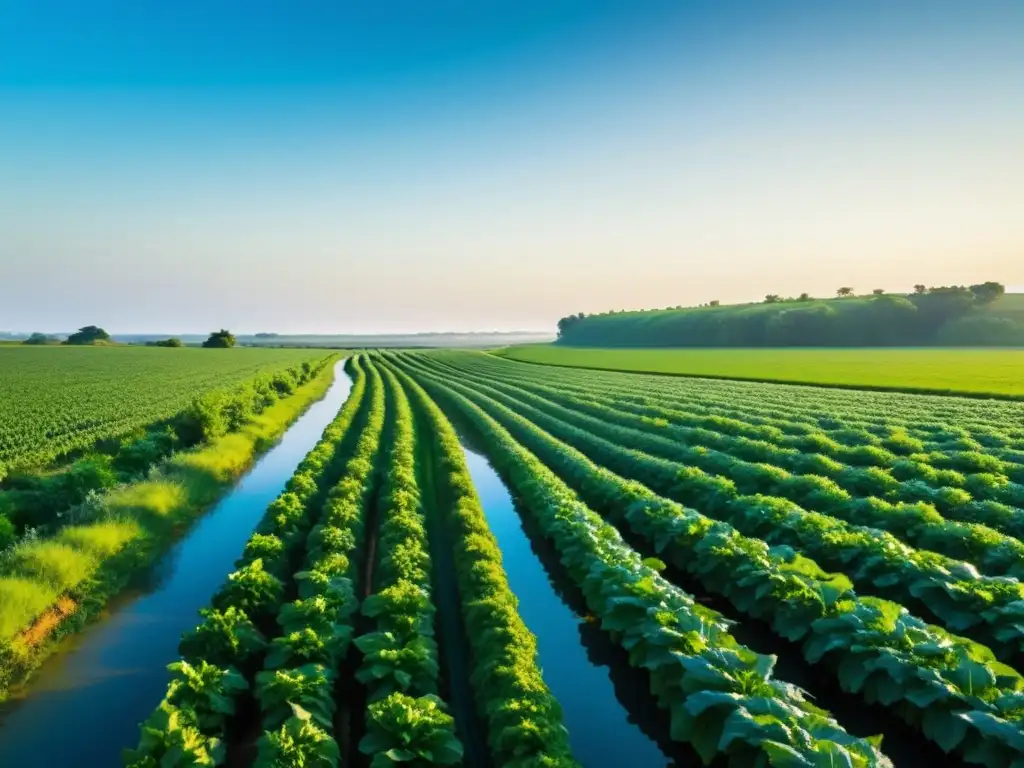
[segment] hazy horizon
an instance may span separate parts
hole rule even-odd
[[[222,326],[241,332],[356,334],[550,329],[567,313],[758,300],[766,294],[831,296],[839,285],[907,292],[913,284],[973,283],[993,279],[1024,289],[1024,3],[883,3],[598,1],[421,4],[403,0],[353,9],[321,1],[298,5],[187,0],[169,5],[16,1],[3,8],[0,39],[0,330],[57,332],[92,324],[127,333],[203,333]]]

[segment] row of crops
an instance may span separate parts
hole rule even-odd
[[[450,424],[421,388],[396,369],[362,358],[349,363],[354,385],[347,403],[267,512],[234,571],[203,613],[200,625],[183,637],[166,698],[143,726],[139,747],[125,755],[128,766],[251,764],[266,766],[323,766],[356,763],[362,754],[370,764],[456,765],[467,750],[441,691],[451,692],[453,676],[443,672],[435,626],[434,569],[425,511],[440,517],[452,536],[459,600],[455,622],[471,647],[472,675],[466,676],[473,721],[484,729],[494,764],[571,765],[559,708],[540,676],[533,637],[523,626],[502,570],[500,555],[471,486],[458,440]]]
[[[984,766],[1024,766],[1024,594],[1019,579],[1024,563],[1024,433],[1011,404],[803,389],[559,369],[509,362],[476,352],[364,355],[349,363],[355,386],[347,403],[265,516],[230,577],[182,643],[166,698],[143,726],[140,744],[127,757],[128,766],[241,765],[277,766],[416,765],[575,766],[560,707],[544,681],[535,640],[517,612],[530,595],[512,593],[453,424],[486,453],[597,625],[668,720],[671,740],[687,745],[695,765],[890,766],[886,743],[875,736],[898,722],[921,753]],[[777,672],[769,647],[797,659],[828,692],[827,706]],[[851,707],[829,712],[833,703],[861,709],[879,724],[847,721]]]
[[[786,399],[788,388],[764,386],[744,401],[730,382],[725,396],[714,392],[719,384],[517,365],[480,354],[451,353],[402,358],[402,363],[442,402],[493,436],[492,461],[515,450],[528,451],[539,466],[530,473],[553,472],[568,492],[646,552],[664,557],[680,577],[727,602],[731,618],[764,621],[782,641],[798,645],[806,661],[834,676],[843,690],[885,707],[942,749],[983,765],[1010,765],[1024,750],[1024,680],[1020,678],[1023,596],[1020,583],[1020,465],[1013,454],[1019,424],[988,404],[963,404],[963,418],[954,417],[955,401],[918,397],[919,421],[888,424],[849,393],[821,392],[822,398],[838,400],[819,415],[785,420],[786,410],[770,402]],[[714,729],[702,722],[704,736],[732,737],[731,728]],[[527,499],[528,489],[507,472],[511,485]],[[880,444],[896,434],[908,445]],[[912,479],[899,473],[910,466],[920,470]],[[943,423],[942,431],[918,425]]]
[[[273,377],[305,364],[316,365],[326,357],[322,351],[276,349],[200,350],[196,349],[7,347],[0,351],[0,468],[39,465],[91,446],[102,440],[118,438],[176,415],[197,397],[213,390],[229,389],[262,376]]]

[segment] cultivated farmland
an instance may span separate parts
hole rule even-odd
[[[90,445],[75,461],[59,466],[29,468],[22,466],[0,486],[0,702],[7,698],[56,646],[56,640],[81,628],[101,611],[107,601],[148,569],[193,518],[217,500],[332,385],[331,356],[316,355],[287,368],[269,367],[237,386],[202,390],[174,419],[124,437]],[[77,361],[73,355],[69,360],[54,356],[55,371],[75,376]],[[118,397],[118,387],[110,387],[107,397]]]
[[[646,739],[663,758],[636,757],[637,764],[829,765],[958,764],[1019,767],[1024,759],[1024,587],[1024,434],[1020,404],[571,370],[510,362],[476,352],[361,355],[348,363],[354,382],[349,399],[266,514],[195,629],[184,634],[165,698],[145,725],[127,765],[478,765],[533,766],[608,765],[618,742]],[[533,552],[510,555],[505,523],[477,494],[461,441],[487,458],[512,493]],[[551,589],[579,616],[579,628],[549,644],[550,627],[523,623],[542,590]],[[571,665],[574,651],[609,669],[616,692],[598,700],[576,697],[586,672]],[[518,592],[525,558],[539,560],[550,580]],[[621,730],[594,728],[606,709],[629,714]]]
[[[239,349],[211,354],[208,350],[104,347],[12,347],[0,347],[0,465],[33,465],[45,463],[71,452],[92,446],[101,439],[116,438],[176,415],[195,398],[215,389],[229,389],[263,374],[271,375],[325,358],[324,351]]]

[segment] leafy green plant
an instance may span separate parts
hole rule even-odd
[[[365,616],[376,619],[379,627],[382,631],[390,631],[403,636],[409,636],[420,633],[432,633],[429,622],[425,623],[423,617],[431,613],[433,609],[429,595],[425,588],[407,581],[399,581],[364,599],[362,612]]]
[[[267,641],[245,613],[237,607],[231,606],[221,610],[206,607],[199,612],[205,620],[194,629],[184,634],[178,648],[183,657],[195,664],[205,661],[221,667],[234,666],[243,669],[247,668],[265,652]]]
[[[233,668],[223,668],[201,661],[196,665],[181,661],[167,666],[173,677],[168,688],[167,701],[181,710],[191,712],[200,730],[204,733],[215,733],[222,731],[228,718],[235,714],[237,696],[248,690],[249,686],[243,675]]]
[[[367,732],[359,746],[361,752],[373,756],[370,768],[384,768],[398,764],[407,764],[411,768],[422,768],[439,765],[455,765],[461,760],[463,749],[454,732],[454,719],[444,711],[442,702],[436,696],[430,695],[414,698],[395,692],[383,700],[370,704],[367,719]]]
[[[140,742],[136,750],[124,750],[123,761],[128,768],[211,768],[222,764],[225,754],[225,747],[218,739],[205,736],[201,733],[190,714],[164,701],[142,725]]]
[[[299,599],[283,606],[278,616],[278,622],[285,634],[309,628],[323,635],[340,629],[335,626],[341,618],[347,618],[353,607],[346,603],[340,604],[321,595]]]
[[[222,608],[236,607],[255,619],[274,615],[283,598],[284,586],[281,580],[266,570],[261,559],[257,559],[230,574],[226,583],[214,598],[214,606]]]
[[[376,632],[356,638],[355,644],[363,654],[363,662],[357,673],[357,679],[361,682],[368,684],[372,701],[385,698],[395,692],[413,695],[436,694],[439,669],[437,658],[437,643],[429,636],[420,636],[409,638],[401,638],[390,632]]]
[[[331,720],[335,710],[333,695],[334,673],[323,665],[309,664],[302,667],[259,672],[256,677],[256,691],[263,716],[263,722],[266,729],[275,729],[293,716],[292,705],[297,705],[307,712],[318,726],[328,730],[332,728]]]
[[[289,768],[295,766],[306,768],[337,768],[340,760],[340,751],[338,745],[330,735],[316,725],[310,713],[304,710],[299,705],[292,705],[293,714],[278,730],[266,733],[258,740],[256,761],[253,768]]]
[[[276,669],[313,663],[334,668],[344,656],[351,638],[352,630],[350,626],[336,625],[335,629],[322,633],[308,627],[287,634],[272,641],[264,664],[267,669]]]
[[[254,533],[247,543],[241,559],[238,564],[240,566],[260,559],[268,569],[272,570],[276,576],[281,576],[280,567],[285,565],[286,549],[285,544],[278,536],[271,534]]]

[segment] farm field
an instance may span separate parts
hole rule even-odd
[[[307,362],[313,364],[327,356],[323,350],[268,350],[236,349],[226,353],[195,349],[159,349],[120,347],[50,347],[0,346],[0,466],[38,465],[91,446],[101,439],[117,438],[176,415],[195,398],[215,389],[230,389],[263,374],[272,376]]]
[[[189,442],[178,439],[171,430],[148,434],[112,455],[90,453],[68,466],[34,473],[18,472],[0,492],[0,630],[0,702],[7,698],[55,648],[55,641],[84,627],[110,599],[155,561],[199,513],[203,512],[252,467],[252,462],[277,441],[333,385],[332,356],[251,379],[240,389],[206,391],[177,427],[191,432],[198,422],[204,431]],[[171,446],[168,454],[140,452],[139,446]],[[192,419],[202,413],[201,423]]]
[[[1024,638],[1020,607],[1024,602],[1024,406],[1009,402],[610,373],[528,365],[474,352],[360,354],[349,363],[353,392],[266,514],[194,629],[184,634],[165,697],[146,722],[126,764],[240,765],[606,765],[626,741],[637,764],[830,765],[1020,765],[1024,755]],[[480,458],[508,489],[512,502],[496,499]],[[563,624],[552,598],[581,618]]]
[[[625,349],[570,347],[559,345],[532,344],[498,349],[495,354],[513,360],[554,365],[631,372],[640,372],[883,390],[1002,397],[1024,400],[1024,349],[766,349]]]

